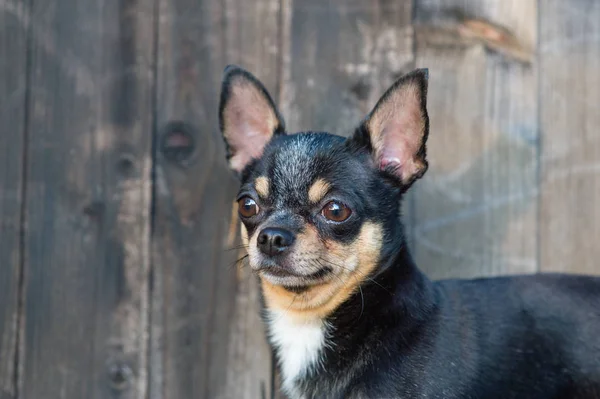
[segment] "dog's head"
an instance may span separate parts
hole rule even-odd
[[[267,306],[316,315],[322,317],[330,313],[376,270],[383,257],[390,256],[403,245],[398,203],[403,192],[427,171],[425,144],[428,132],[428,118],[426,108],[427,70],[417,70],[401,78],[389,89],[348,139],[328,133],[309,132],[286,134],[284,122],[267,91],[255,77],[241,68],[230,66],[225,71],[219,109],[220,127],[225,140],[229,165],[241,178],[241,187],[238,195],[239,213],[242,223],[242,237],[248,252],[250,266],[261,278]]]

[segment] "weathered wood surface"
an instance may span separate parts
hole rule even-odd
[[[580,0],[568,2],[557,0],[545,0],[540,2],[540,112],[541,128],[543,135],[541,146],[540,255],[542,270],[600,274],[600,247],[597,242],[600,235],[600,117],[600,2],[593,0]]]
[[[35,1],[25,14],[30,20],[30,64],[29,73],[27,174],[25,208],[23,341],[21,398],[147,398],[147,355],[151,176],[152,80],[153,28],[153,3],[145,0],[134,2],[80,0]]]
[[[461,277],[536,272],[537,268],[537,149],[538,137],[537,114],[537,64],[524,62],[535,49],[537,27],[537,2],[532,0],[496,1],[417,1],[415,6],[416,54],[417,66],[431,68],[428,104],[431,123],[428,145],[429,171],[409,196],[413,210],[412,219],[412,244],[417,264],[433,278]],[[510,40],[501,40],[498,52],[486,42],[489,37],[505,34],[501,27],[513,34],[524,50],[517,51]],[[492,21],[502,27],[484,25],[483,36],[478,36],[479,19]]]
[[[434,278],[558,271],[600,274],[595,238],[600,236],[599,127],[600,5],[596,0],[459,0],[343,1],[291,0],[138,0],[134,2],[79,0],[0,0],[0,399],[59,398],[277,398],[275,370],[259,316],[259,292],[253,274],[234,263],[242,255],[233,198],[237,184],[225,165],[223,145],[217,126],[217,103],[222,69],[234,62],[254,72],[274,95],[291,131],[314,129],[348,135],[393,80],[416,66],[430,68],[429,110],[432,124],[428,150],[430,170],[405,199],[404,212],[410,244],[419,266]]]
[[[235,261],[240,253],[237,220],[231,227],[232,205],[237,188],[235,180],[226,165],[222,140],[217,125],[217,105],[223,68],[229,63],[238,63],[255,72],[273,93],[277,93],[279,8],[277,1],[267,0],[258,2],[205,0],[159,1],[157,121],[156,203],[153,254],[155,283],[153,313],[152,398],[253,398],[270,397],[272,383],[271,356],[259,316],[259,297],[256,282],[247,268],[236,269]]]
[[[19,292],[21,261],[20,223],[22,200],[23,162],[22,158],[25,139],[26,108],[27,34],[28,26],[23,4],[19,2],[5,4],[0,1],[0,399],[12,398],[16,396],[16,391],[18,334],[20,320],[19,307]]]
[[[411,0],[366,2],[359,0],[350,0],[325,2],[317,0],[302,1],[285,1],[283,10],[284,38],[281,49],[283,61],[281,88],[282,111],[290,131],[321,130],[343,135],[349,135],[374,105],[377,100],[395,79],[412,68],[414,64],[411,22]]]
[[[283,1],[282,18],[283,40],[281,50],[283,63],[280,83],[281,91],[280,97],[281,111],[290,132],[311,130],[326,131],[347,136],[352,132],[391,83],[414,66],[413,41],[411,26],[411,1],[384,1],[366,2],[358,0],[330,1],[311,0],[295,1]]]

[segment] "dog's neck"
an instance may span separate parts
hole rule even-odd
[[[292,397],[301,397],[302,386],[309,386],[325,367],[329,371],[333,368],[340,371],[347,367],[352,367],[353,361],[358,358],[366,343],[378,341],[378,334],[394,329],[408,333],[425,323],[436,306],[435,292],[432,284],[416,267],[405,245],[401,245],[398,252],[383,256],[375,274],[361,284],[359,289],[355,292],[330,315],[322,319],[298,322],[294,317],[281,310],[267,309],[267,322],[269,335],[281,369],[283,389]]]
[[[353,295],[337,309],[329,318],[336,331],[332,333],[332,339],[338,341],[345,337],[352,340],[352,346],[357,345],[371,332],[380,328],[389,330],[392,326],[401,330],[409,330],[421,324],[426,320],[436,304],[435,291],[431,282],[416,266],[407,248],[403,245],[399,251],[388,258],[383,260],[383,264],[379,265],[377,273],[363,283],[360,290]],[[352,334],[345,333],[352,330]],[[335,344],[341,345],[342,341]]]

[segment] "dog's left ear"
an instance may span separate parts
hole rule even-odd
[[[254,159],[260,158],[267,143],[276,135],[285,133],[284,123],[271,97],[261,82],[249,72],[235,65],[230,65],[225,68],[222,84],[219,111],[219,124],[227,149],[227,158],[231,169],[239,173]]]
[[[412,183],[426,172],[428,165],[426,158],[426,143],[429,127],[429,121],[426,106],[428,75],[428,69],[418,69],[400,78],[392,85],[377,103],[375,107],[364,120],[355,133],[353,140],[361,146],[367,146],[371,152],[377,167],[391,176],[402,186],[403,190],[408,189]]]

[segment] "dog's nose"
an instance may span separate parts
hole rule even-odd
[[[293,243],[295,239],[294,235],[290,231],[280,228],[264,228],[259,234],[257,240],[257,244],[260,251],[267,255],[272,256],[285,252]]]

